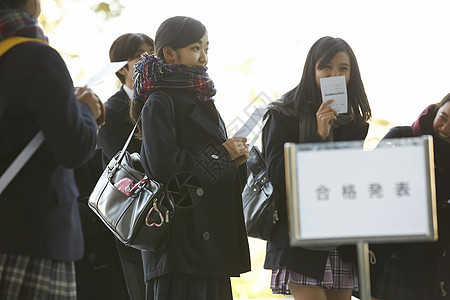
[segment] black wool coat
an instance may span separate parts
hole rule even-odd
[[[192,174],[203,190],[199,197],[193,197],[196,204],[188,206],[183,205],[176,208],[167,250],[161,253],[143,252],[145,279],[148,280],[166,274],[180,273],[202,276],[231,277],[250,270],[250,256],[243,215],[241,192],[246,179],[246,169],[245,164],[237,169],[223,145],[227,138],[224,124],[212,101],[200,101],[194,92],[188,91],[165,90],[165,93],[155,92],[150,95],[144,106],[142,116],[143,140],[141,155],[141,161],[148,176],[166,185],[175,175],[179,178]]]

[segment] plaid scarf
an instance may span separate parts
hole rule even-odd
[[[23,37],[36,38],[41,39],[47,43],[48,43],[48,40],[44,33],[42,29],[39,25],[37,20],[31,15],[27,13],[20,11],[12,9],[0,9],[0,42],[10,37],[19,36]]]
[[[140,98],[146,101],[151,92],[160,89],[185,89],[192,90],[197,92],[200,100],[206,101],[211,100],[216,93],[213,82],[206,73],[207,67],[203,66],[190,66],[179,64],[164,64],[162,60],[155,56],[145,53],[141,55],[142,60],[135,65],[134,84],[134,101]]]

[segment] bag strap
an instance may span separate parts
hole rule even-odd
[[[45,43],[43,40],[35,38],[22,37],[18,36],[13,36],[15,37],[10,37],[0,42],[0,57],[13,47],[19,44],[27,42],[38,42]]]
[[[31,157],[44,141],[44,136],[42,131],[38,131],[36,135],[33,138],[21,152],[3,174],[0,178],[0,195],[8,185],[17,174]],[[10,37],[0,42],[0,57],[16,45],[27,42],[45,42],[42,40],[34,38],[20,37]]]
[[[0,178],[0,195],[3,191],[12,180],[22,168],[44,141],[44,136],[42,131],[39,131],[21,152],[16,158],[13,162],[2,175]]]
[[[116,164],[114,165],[112,174],[114,174],[116,170],[121,163],[129,144],[131,141],[139,123],[140,122],[143,111],[143,109],[142,109],[136,122],[120,153],[120,155],[116,161]],[[176,139],[175,123],[174,125],[175,121],[174,108],[172,99],[168,93],[160,91],[159,91],[155,93],[160,93],[166,95],[169,100],[171,108],[171,112],[173,120],[172,125],[172,129]]]
[[[265,126],[268,121],[269,117],[266,110],[266,113],[259,118],[261,119],[262,117],[263,121],[263,122],[261,126],[258,130],[258,131],[250,143],[249,146],[250,150],[253,147],[256,142],[257,139],[261,133]],[[266,116],[268,117],[265,117]],[[255,125],[256,127],[256,124]]]

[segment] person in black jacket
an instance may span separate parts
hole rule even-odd
[[[268,242],[264,268],[272,270],[271,288],[274,294],[292,294],[295,299],[351,299],[352,289],[357,289],[357,272],[356,265],[352,260],[355,256],[354,246],[343,246],[325,251],[289,246],[289,226],[287,214],[285,175],[284,144],[288,142],[297,143],[318,143],[336,141],[364,140],[368,131],[368,121],[372,114],[364,89],[355,55],[349,45],[341,38],[323,37],[314,43],[307,56],[301,80],[298,86],[287,93],[279,100],[269,104],[269,119],[263,131],[263,147],[269,178],[280,197],[278,210],[279,220],[275,225],[272,239]],[[330,105],[333,100],[322,102],[319,78],[345,76],[348,98],[348,113],[339,114]],[[320,176],[320,174],[311,174],[311,176]],[[319,215],[316,219],[321,222]]]
[[[141,54],[145,52],[152,54],[154,50],[154,43],[152,39],[146,35],[141,33],[127,33],[117,38],[112,44],[110,48],[109,54],[111,62],[128,61],[126,65],[119,70],[116,74],[122,85],[119,91],[112,96],[105,102],[106,116],[106,123],[99,129],[98,136],[98,144],[102,149],[103,153],[104,163],[108,164],[112,157],[120,151],[134,126],[130,118],[130,102],[133,97],[133,86],[134,64],[139,61]],[[134,138],[128,148],[129,153],[140,152],[141,142],[140,138]]]
[[[136,120],[143,106],[141,123],[143,143],[141,153],[141,161],[147,175],[165,186],[180,184],[180,192],[188,191],[189,201],[181,197],[174,197],[176,206],[167,248],[159,253],[142,251],[148,300],[187,299],[207,300],[214,299],[232,299],[230,277],[239,275],[250,270],[250,256],[244,221],[241,194],[246,178],[246,161],[249,156],[246,139],[236,137],[228,139],[224,123],[216,109],[213,98],[216,92],[212,81],[206,72],[208,60],[208,36],[205,26],[197,20],[187,17],[178,16],[167,19],[158,28],[155,38],[157,56],[144,54],[144,60],[137,64],[132,112]],[[182,185],[187,181],[195,184]]]
[[[411,126],[400,126],[392,128],[379,144],[382,145],[387,139],[409,137],[416,137],[424,135],[432,135],[433,141],[435,172],[436,202],[438,222],[438,242],[390,244],[372,245],[371,250],[375,253],[376,263],[371,266],[371,288],[373,299],[447,299],[448,295],[449,262],[450,222],[450,206],[449,202],[450,196],[450,94],[447,94],[440,103],[429,105]]]
[[[127,33],[117,38],[112,44],[110,48],[109,54],[111,62],[128,61],[128,63],[116,73],[116,74],[122,85],[119,91],[112,96],[105,102],[106,116],[106,123],[99,129],[98,136],[98,145],[102,148],[104,163],[108,164],[111,159],[115,155],[121,150],[132,130],[134,125],[130,118],[130,102],[133,96],[133,84],[134,66],[140,59],[141,54],[145,52],[149,53],[153,53],[154,49],[154,44],[152,39],[146,35],[141,33]],[[126,246],[116,239],[116,243],[122,266],[124,276],[130,298],[134,300],[144,299],[145,289],[142,260],[140,251]],[[132,153],[136,152],[140,153],[141,141],[139,137],[134,137],[130,143],[127,150]]]
[[[95,118],[102,116],[101,102],[90,90],[83,88],[74,90],[72,79],[61,56],[47,44],[47,40],[36,19],[40,12],[40,0],[0,0],[0,45],[10,38],[19,37],[35,38],[35,41],[18,44],[5,53],[0,61],[0,175],[4,172],[37,132],[43,131],[44,142],[16,175],[0,196],[0,299],[76,299],[76,288],[74,262],[83,256],[83,237],[77,203],[78,191],[74,178],[73,169],[87,162],[93,156],[96,144],[97,126]]]

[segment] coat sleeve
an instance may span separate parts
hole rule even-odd
[[[219,142],[208,136],[208,142],[189,149],[178,147],[177,140],[190,128],[185,128],[184,124],[180,124],[176,127],[181,130],[174,131],[171,103],[167,97],[156,93],[151,95],[144,106],[142,114],[142,133],[143,131],[141,154],[141,161],[147,173],[151,178],[166,184],[174,175],[194,175],[201,183],[208,184],[236,181],[237,170],[226,149]]]
[[[29,75],[35,77],[27,79],[33,86],[30,90],[30,96],[26,98],[27,105],[35,112],[39,126],[44,133],[45,141],[56,160],[62,165],[69,168],[76,167],[84,163],[93,155],[96,144],[96,136],[97,126],[92,113],[88,105],[77,101],[74,95],[73,83],[65,64],[60,55],[53,49],[45,45],[35,48],[34,61],[30,66]],[[40,78],[35,78],[38,73]]]

